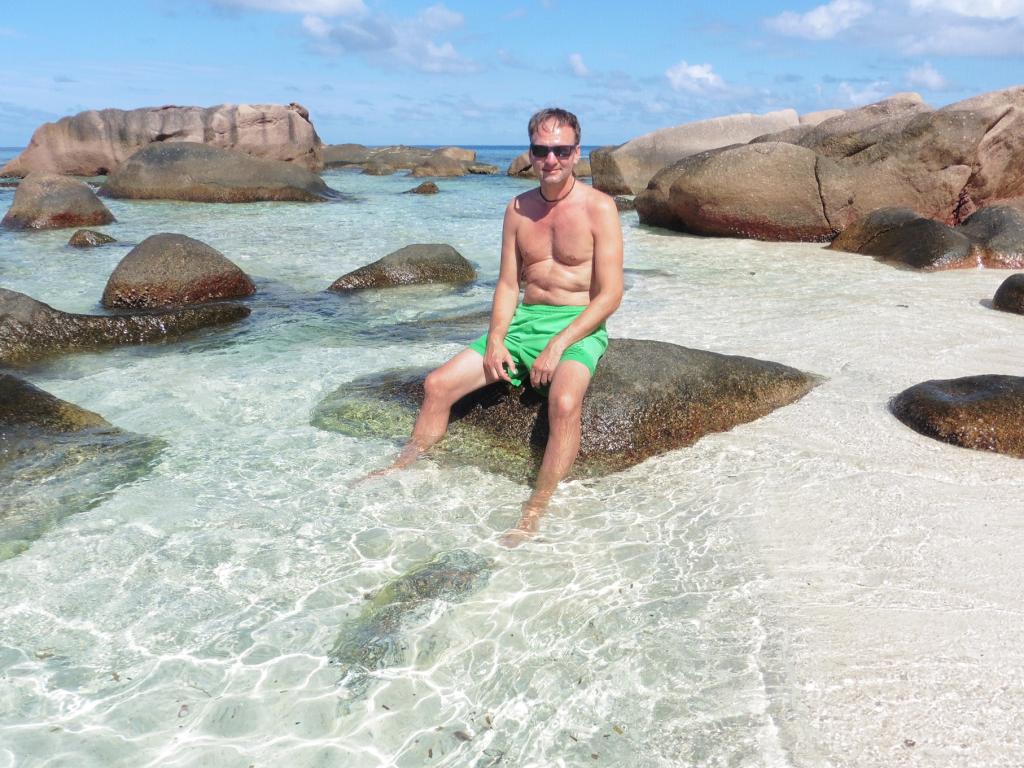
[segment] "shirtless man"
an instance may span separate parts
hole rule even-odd
[[[524,505],[520,522],[504,536],[504,543],[514,546],[536,531],[557,484],[567,474],[577,454],[580,442],[582,401],[598,361],[608,345],[604,322],[618,307],[623,293],[623,244],[618,212],[612,198],[584,184],[578,184],[572,170],[580,157],[580,130],[576,116],[562,109],[542,109],[528,123],[531,162],[541,185],[512,199],[504,214],[499,274],[488,333],[426,377],[424,402],[408,443],[391,469],[406,467],[445,435],[452,405],[468,393],[502,379],[520,386],[527,378],[532,387],[548,394],[549,435],[534,491]]]

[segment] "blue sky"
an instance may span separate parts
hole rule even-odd
[[[529,114],[540,106],[562,105],[580,115],[586,144],[618,143],[654,129],[717,115],[792,107],[801,112],[863,104],[900,91],[915,90],[937,107],[979,93],[1024,83],[1024,0],[856,0],[759,2],[524,0],[481,2],[414,0],[148,0],[114,1],[6,0],[0,8],[0,146],[24,146],[38,124],[91,108],[298,102],[307,107],[322,139],[328,143],[520,144]]]

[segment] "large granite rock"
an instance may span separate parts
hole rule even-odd
[[[457,177],[467,175],[467,163],[448,156],[435,154],[413,168],[410,173],[411,177],[420,178],[430,177],[434,178]]]
[[[161,442],[119,430],[98,415],[55,397],[16,377],[0,372],[0,489],[0,560],[16,555],[68,516],[98,504],[119,486],[146,473],[162,448]]]
[[[797,240],[820,241],[829,239],[835,234],[825,214],[816,184],[817,156],[810,150],[787,142],[749,144],[729,149],[719,149],[690,156],[659,172],[650,182],[647,189],[634,200],[641,222],[702,235],[743,237],[767,240]],[[737,183],[737,173],[743,176],[743,183]]]
[[[1000,453],[1024,459],[1024,377],[1001,375],[980,375],[948,380],[934,380],[915,385],[897,395],[890,403],[890,410],[900,421],[923,435],[963,447]]]
[[[105,175],[114,171],[139,149],[153,143],[186,141],[204,143],[226,149],[234,149],[256,157],[291,162],[317,172],[323,167],[320,155],[321,143],[305,109],[300,105],[227,105],[206,108],[169,106],[126,111],[113,109],[87,111],[43,125],[35,131],[27,148],[0,170],[0,176],[25,176],[33,170],[84,176]]]
[[[360,289],[443,283],[459,285],[471,282],[476,278],[476,271],[472,264],[448,244],[413,244],[402,248],[372,263],[359,268],[338,278],[328,289],[337,292]]]
[[[47,229],[96,226],[112,223],[116,220],[112,214],[87,184],[79,180],[50,173],[32,173],[18,185],[12,205],[2,220],[2,226],[14,229]]]
[[[993,298],[993,307],[998,310],[1020,314],[1024,314],[1024,273],[1018,273],[1007,278],[998,288]]]
[[[65,313],[21,293],[0,288],[0,365],[19,365],[38,359],[67,352],[123,345],[138,344],[176,338],[203,328],[234,322],[249,315],[250,308],[236,304],[221,303],[170,311],[104,316]]]
[[[979,267],[1014,268],[1024,267],[1024,212],[1004,206],[995,206],[976,212],[962,225],[955,228],[919,215],[909,208],[882,208],[863,216],[838,235],[830,245],[829,249],[873,255],[885,261],[925,270],[936,270]]]
[[[878,109],[873,116],[869,107],[827,120],[801,139],[799,148],[812,154],[790,153],[795,167],[785,174],[788,195],[774,195],[767,207],[763,199],[767,174],[784,172],[784,155],[751,152],[751,147],[781,146],[784,142],[768,141],[720,150],[714,166],[730,168],[730,176],[718,175],[718,184],[706,201],[691,189],[697,186],[703,195],[705,164],[680,162],[662,171],[637,198],[641,221],[684,231],[781,239],[828,239],[871,211],[887,207],[909,207],[925,217],[952,225],[976,210],[1019,195],[1024,186],[1024,86],[986,94],[932,111],[908,97]],[[765,209],[787,223],[780,227],[764,226]],[[729,212],[725,228],[718,221],[725,206]],[[820,211],[807,203],[816,196],[820,199]],[[881,122],[871,124],[871,119],[881,116]]]
[[[108,280],[102,298],[102,305],[109,308],[147,308],[179,306],[204,303],[215,300],[246,297],[255,293],[255,284],[241,269],[215,249],[204,243],[180,234],[160,233],[147,238],[128,253],[117,266]]]
[[[392,173],[398,170],[410,170],[429,161],[437,159],[441,162],[445,160],[453,160],[465,168],[476,163],[476,151],[456,147],[447,147],[436,149],[398,145],[378,147],[368,147],[357,144],[339,144],[324,147],[324,162],[327,167],[353,166],[372,169],[368,172],[378,175],[373,169],[390,168]]]
[[[788,109],[762,115],[738,114],[694,122],[655,131],[633,139],[621,145],[596,149],[590,155],[594,187],[611,195],[638,194],[660,170],[685,157],[711,149],[738,143],[746,143],[758,136],[797,125],[800,119],[794,110]]]
[[[118,170],[110,175],[101,188],[101,194],[115,198],[146,199],[164,199],[203,202],[233,203],[267,201],[321,202],[337,196],[318,175],[296,164],[256,158],[244,153],[192,142],[150,144],[122,163]]]
[[[581,447],[572,475],[579,477],[595,476],[628,468],[652,456],[695,443],[702,436],[754,420],[801,398],[817,384],[816,377],[777,363],[685,348],[663,342],[613,339],[583,402]],[[439,457],[472,464],[524,481],[536,472],[547,438],[546,401],[528,388],[518,390],[500,382],[477,391],[456,403],[448,436],[434,449]],[[352,436],[407,439],[422,398],[422,384],[426,372],[405,370],[348,382],[319,404],[313,412],[313,425]]]

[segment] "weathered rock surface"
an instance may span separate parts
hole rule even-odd
[[[437,283],[462,284],[476,280],[476,271],[472,264],[448,244],[413,244],[402,248],[372,263],[359,268],[338,278],[328,289],[337,292],[351,290]]]
[[[998,288],[993,299],[993,308],[1000,310],[1024,315],[1024,274],[1018,274],[1009,276]]]
[[[475,162],[466,164],[466,172],[471,175],[496,175],[501,171],[497,166],[490,164]]]
[[[619,195],[614,197],[617,210],[621,212],[636,210],[635,198],[631,196]]]
[[[399,634],[405,623],[437,599],[452,603],[460,602],[487,584],[494,567],[494,561],[469,550],[455,550],[441,553],[429,561],[415,566],[379,590],[356,618],[343,627],[329,653],[330,662],[341,667],[344,673],[341,683],[353,698],[362,695],[370,685],[372,671],[402,662],[403,648]]]
[[[882,208],[861,217],[835,238],[829,249],[873,255],[885,261],[925,270],[936,270],[979,267],[1016,268],[1024,267],[1024,213],[1010,207],[997,206],[976,212],[962,225],[955,228],[919,215],[909,208]]]
[[[86,229],[80,229],[74,233],[67,244],[74,247],[94,247],[115,242],[116,239],[104,233]]]
[[[900,421],[923,435],[963,447],[1000,453],[1024,459],[1024,378],[1004,375],[980,375],[955,379],[927,381],[909,388],[892,399],[890,409]]]
[[[104,316],[65,313],[21,293],[0,288],[0,364],[18,365],[61,353],[122,345],[138,344],[175,338],[203,328],[234,322],[249,315],[249,308],[238,304],[220,303],[172,311]]]
[[[529,149],[516,157],[510,164],[506,172],[507,176],[517,176],[527,178],[537,178],[537,174],[533,171],[529,153]],[[579,159],[574,167],[573,172],[577,178],[588,178],[592,176],[592,165],[589,157]]]
[[[406,191],[407,194],[437,194],[440,190],[436,183],[428,181],[420,184],[416,187]]]
[[[436,149],[398,145],[372,148],[357,144],[326,145],[323,152],[325,165],[329,167],[353,166],[363,168],[365,173],[376,175],[384,175],[403,170],[411,170],[425,163],[436,161],[440,165],[452,160],[463,168],[463,173],[469,172],[467,168],[472,165],[476,165],[476,151],[456,147],[447,147]]]
[[[454,158],[441,155],[433,155],[412,169],[410,175],[416,178],[431,177],[456,177],[467,175],[467,164]]]
[[[663,342],[613,339],[597,370],[583,404],[583,430],[579,457],[573,468],[573,476],[594,476],[631,467],[649,457],[695,443],[700,437],[752,421],[801,398],[817,384],[815,377],[777,363],[684,348]],[[502,382],[480,390],[456,403],[449,434],[436,449],[439,456],[525,480],[536,471],[547,438],[546,401],[528,389],[517,390]],[[315,408],[312,424],[353,436],[407,439],[422,396],[423,371],[405,370],[346,383]]]
[[[794,110],[788,109],[762,115],[738,114],[689,123],[648,133],[615,147],[602,147],[591,152],[590,157],[594,187],[609,194],[639,194],[659,171],[685,157],[716,148],[738,143],[746,143],[758,136],[798,125],[799,117]]]
[[[115,218],[87,184],[79,180],[50,173],[32,173],[18,185],[12,205],[2,220],[2,225],[12,229],[48,229],[105,225],[114,222]]]
[[[786,176],[793,205],[779,209],[785,200],[777,195],[769,209],[788,223],[781,227],[764,227],[765,202],[761,199],[766,175],[780,171],[781,157],[750,152],[752,146],[778,146],[784,142],[765,141],[719,151],[732,159],[715,159],[715,166],[732,168],[730,177],[721,176],[708,205],[693,206],[691,186],[702,183],[703,164],[677,163],[661,172],[638,198],[641,221],[686,231],[780,239],[828,239],[874,209],[889,207],[910,207],[924,217],[952,225],[979,208],[1020,196],[1024,186],[1024,85],[979,96],[931,112],[910,97],[868,106],[822,122],[798,141],[812,156],[814,174],[808,174],[806,156],[792,155],[797,166]],[[729,207],[727,228],[717,221],[723,201],[737,201]],[[806,204],[817,195],[820,211]]]
[[[256,158],[244,153],[192,142],[153,143],[124,161],[116,172],[111,174],[101,188],[101,194],[115,198],[146,199],[166,199],[200,202],[234,203],[266,201],[287,201],[318,202],[337,197],[338,193],[328,187],[318,175],[294,163]]]
[[[126,111],[113,109],[87,111],[42,126],[35,131],[27,149],[0,169],[0,175],[25,176],[34,170],[83,176],[105,175],[114,171],[139,149],[152,143],[187,141],[203,143],[227,149],[233,149],[257,157],[291,162],[315,171],[322,169],[321,143],[305,109],[299,105],[227,105],[206,108],[169,106]]]
[[[160,442],[119,430],[98,415],[55,397],[16,377],[0,372],[0,488],[0,560],[16,555],[69,515],[95,506],[120,485],[141,476],[149,469],[162,447]]]
[[[799,240],[820,241],[830,239],[834,233],[824,213],[816,182],[816,155],[809,150],[785,142],[748,144],[728,149],[713,150],[688,157],[661,171],[652,179],[646,190],[634,199],[641,222],[704,235],[743,237],[767,240]],[[737,183],[736,174],[743,174],[744,183]]]
[[[102,305],[109,308],[147,308],[181,306],[225,299],[246,297],[255,293],[255,284],[240,268],[215,249],[204,243],[180,234],[160,233],[147,238],[128,253],[117,266],[108,280],[102,298]]]

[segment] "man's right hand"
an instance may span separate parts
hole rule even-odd
[[[516,373],[516,367],[512,356],[503,343],[493,343],[489,342],[484,357],[484,369],[488,375],[507,382],[511,381],[509,371]],[[508,365],[508,371],[505,370]]]

